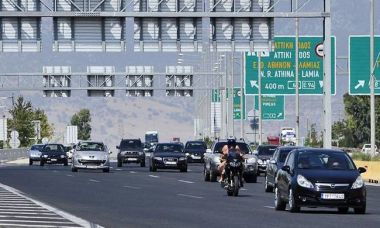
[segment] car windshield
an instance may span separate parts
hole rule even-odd
[[[76,147],[76,151],[104,151],[105,149],[105,147],[103,143],[91,142],[82,142]]]
[[[257,150],[258,154],[259,155],[268,156],[272,156],[274,154],[275,150],[278,147],[276,146],[259,146]]]
[[[183,151],[183,146],[179,144],[158,144],[156,147],[156,151],[163,152],[175,152],[182,153]]]
[[[281,151],[280,149],[279,158],[279,162],[284,163],[286,159],[287,156],[292,149],[282,149]]]
[[[190,142],[186,144],[186,149],[206,149],[206,145],[202,142]]]
[[[296,166],[301,169],[318,169],[339,170],[352,170],[356,168],[346,153],[337,151],[318,151],[312,150],[314,151],[301,151],[299,152]]]
[[[31,148],[31,150],[36,150],[41,151],[44,146],[45,145],[33,145]]]
[[[54,144],[48,144],[43,147],[42,152],[47,153],[63,153],[64,151],[64,149],[62,145]]]
[[[131,149],[141,148],[142,146],[142,144],[140,140],[125,140],[121,141],[120,145],[120,149],[122,150]]]
[[[249,149],[247,144],[242,142],[237,142],[236,144],[240,150],[242,154],[247,154],[249,153]],[[227,142],[220,142],[216,144],[214,149],[214,153],[222,153],[222,149],[226,144],[227,146]]]

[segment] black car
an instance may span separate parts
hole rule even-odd
[[[204,153],[206,152],[207,146],[205,142],[203,141],[187,141],[185,145],[184,151],[187,157],[188,162],[204,162]]]
[[[295,149],[298,149],[303,147],[287,146],[279,146],[281,147],[277,147],[272,157],[267,163],[265,179],[265,191],[268,192],[272,192],[274,187],[275,181],[276,176],[279,169],[280,170],[281,169],[284,163],[289,152]]]
[[[284,210],[288,202],[290,212],[299,212],[301,207],[315,207],[319,206],[328,207],[336,207],[340,213],[346,213],[350,207],[354,208],[355,213],[364,214],[366,210],[366,187],[360,173],[367,171],[361,167],[357,169],[354,163],[347,153],[338,150],[305,148],[291,151],[288,156],[283,167],[279,170],[276,178],[275,193],[275,210]]]
[[[276,148],[279,147],[276,145],[259,145],[256,150],[256,154],[258,158],[258,174],[267,172],[266,171],[267,163],[274,153]]]
[[[158,170],[156,169],[178,169],[182,172],[187,172],[187,160],[186,156],[184,152],[184,148],[181,144],[175,143],[160,143],[158,144],[157,144],[153,153],[151,154],[149,162],[149,168],[151,172],[154,172]]]
[[[43,166],[44,166],[45,163],[56,164],[62,164],[65,166],[69,165],[68,164],[68,158],[66,154],[64,146],[61,144],[47,144],[42,148],[41,153],[41,158],[40,165]]]
[[[115,146],[119,151],[117,155],[117,166],[121,168],[123,163],[139,163],[141,167],[145,167],[145,154],[143,150],[143,145],[140,139],[122,139],[119,146]]]

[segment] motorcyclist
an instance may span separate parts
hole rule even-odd
[[[220,163],[218,167],[220,174],[221,172],[221,177],[219,181],[219,182],[223,183],[225,174],[225,166],[227,161],[228,151],[228,145],[224,145],[222,149],[222,152],[220,156]]]
[[[236,144],[236,140],[232,138],[230,139],[228,139],[227,144],[228,148],[228,152],[227,159],[228,157],[229,156],[239,156],[239,157],[242,161],[243,159],[240,149]],[[224,164],[224,171],[222,174],[222,180],[225,180],[225,177],[229,175],[229,170]],[[239,172],[240,177],[241,187],[243,187],[242,175],[243,171],[243,167],[241,167],[241,169]],[[223,186],[223,183],[224,181],[221,182]]]

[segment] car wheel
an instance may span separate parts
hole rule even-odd
[[[68,160],[65,160],[64,162],[64,166],[68,166]]]
[[[180,172],[187,172],[187,166],[186,168],[180,169]]]
[[[118,159],[117,163],[117,167],[122,167],[122,161]]]
[[[233,191],[229,190],[227,192],[228,197],[229,196],[233,196]]]
[[[145,161],[140,163],[140,167],[145,167],[146,165],[145,166]]]
[[[349,208],[350,207],[338,207],[338,212],[342,214],[346,214],[348,212]]]
[[[209,178],[211,182],[216,182],[217,180],[217,175],[215,175],[215,173],[211,170],[210,169]]]
[[[33,165],[33,162],[30,158],[29,161],[29,165]]]
[[[72,167],[71,170],[73,172],[78,172],[78,169],[74,167]]]
[[[157,170],[157,169],[153,164],[152,168],[152,172],[156,172]]]
[[[366,212],[366,205],[365,202],[363,206],[362,204],[362,206],[358,208],[354,208],[355,215],[356,214],[365,214]]]
[[[41,160],[40,162],[40,166],[44,166],[44,161]]]
[[[275,210],[277,210],[284,211],[286,207],[286,203],[282,200],[279,194],[279,191],[277,187],[275,187]]]
[[[268,179],[266,175],[265,180],[265,192],[273,192],[273,187],[268,184]]]
[[[289,191],[289,195],[288,198],[289,196],[288,200],[289,198],[288,204],[289,202],[289,211],[293,213],[298,212],[300,211],[300,207],[296,204],[294,196],[293,191],[291,188]]]
[[[111,168],[105,168],[104,167],[103,172],[108,173],[109,173],[110,169]]]
[[[203,170],[204,177],[204,181],[208,181],[206,182],[210,181],[210,176],[208,172],[207,171],[206,167],[204,165],[204,172]]]

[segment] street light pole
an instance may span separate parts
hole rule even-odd
[[[299,130],[299,117],[300,119],[299,112],[299,53],[299,19],[298,16],[295,20],[296,31],[295,44],[295,87],[296,97],[295,101],[296,111],[296,144],[298,147],[299,143],[299,137],[300,139]],[[298,9],[298,0],[295,1],[296,7],[295,5],[296,11],[297,13]]]
[[[370,0],[370,123],[371,137],[370,135],[371,141],[371,153],[373,157],[376,153],[375,149],[376,131],[375,127],[376,129],[375,123],[376,125],[375,106],[375,89],[374,60],[374,0]]]

